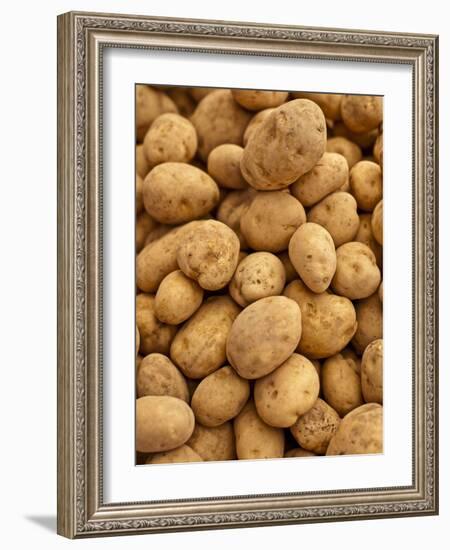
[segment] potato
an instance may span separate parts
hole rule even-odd
[[[361,359],[351,347],[346,347],[339,353],[347,362],[354,371],[360,376],[361,370]]]
[[[371,219],[371,226],[373,235],[378,244],[383,245],[383,201],[381,200],[375,207]]]
[[[136,192],[135,204],[136,208],[136,214],[138,214],[142,211],[144,207],[143,200],[143,180],[139,174],[136,174],[135,186]]]
[[[234,100],[230,90],[214,90],[200,101],[191,117],[191,121],[196,129],[198,138],[198,152],[202,160],[205,161],[212,150],[219,145],[224,144],[233,144],[242,145],[244,132],[251,117],[250,113],[238,105]]]
[[[290,188],[290,192],[306,207],[314,205],[331,193],[340,189],[348,181],[349,173],[348,163],[343,155],[326,151],[313,168],[294,182]]]
[[[137,394],[139,398],[148,395],[157,395],[161,396],[166,395],[178,398],[189,403],[189,394],[186,381],[181,373],[167,356],[157,353],[151,353],[142,359],[137,376]]]
[[[207,173],[191,165],[179,162],[167,162],[154,167],[144,180],[143,198],[146,211],[155,219],[161,223],[168,224],[179,224],[203,217],[211,211],[219,202],[219,190],[217,185]]]
[[[327,455],[373,454],[383,452],[383,407],[374,403],[369,403],[361,406],[349,413],[342,421],[335,435],[331,440],[327,450]]]
[[[347,359],[343,355],[339,353],[324,360],[321,372],[321,388],[324,400],[342,417],[352,410],[363,404],[363,399],[361,387],[361,380],[359,375],[354,369],[354,361]]]
[[[229,293],[240,306],[244,307],[257,300],[270,296],[275,296],[281,294],[285,284],[285,271],[282,263],[276,256],[268,252],[256,252],[245,257],[239,264],[234,274],[229,286]]]
[[[285,283],[289,283],[298,278],[298,275],[289,257],[288,251],[285,251],[276,255],[282,263],[285,271]]]
[[[145,85],[136,85],[136,115],[137,137],[137,142],[142,142],[149,127],[158,116],[164,113],[177,113],[177,108],[173,101],[164,93],[149,86]]]
[[[236,439],[236,451],[238,459],[282,458],[284,453],[284,433],[282,429],[277,428],[267,425],[258,415],[253,402],[248,402],[244,408],[234,421],[234,428]]]
[[[272,252],[280,252],[287,249],[291,238],[294,233],[306,220],[306,215],[303,207],[300,202],[288,193],[280,191],[261,192],[256,193],[247,208],[243,210],[240,220],[241,233],[250,247],[256,250]]]
[[[150,456],[146,459],[145,464],[167,464],[176,463],[197,462],[201,462],[204,460],[192,449],[186,445],[182,445],[182,446],[172,450],[161,453],[157,453]]]
[[[192,435],[195,423],[194,415],[190,407],[183,400],[170,396],[144,396],[136,400],[136,451],[149,453],[166,451],[174,449],[184,444]]]
[[[317,294],[309,290],[301,280],[295,280],[286,287],[284,295],[292,299],[299,305],[302,315],[302,333],[300,342],[297,348],[298,353],[306,356],[310,359],[319,359],[331,356],[345,348],[352,338],[357,328],[355,308],[349,299],[334,295],[328,292]]]
[[[202,303],[204,291],[196,282],[186,276],[180,269],[169,274],[164,278],[159,287],[155,297],[155,313],[157,317],[161,322],[174,325],[180,324],[188,319],[199,308]]]
[[[310,209],[307,216],[308,222],[319,224],[327,230],[333,239],[335,247],[338,247],[345,243],[353,240],[358,230],[360,221],[357,211],[357,205],[356,201],[352,195],[346,192],[338,191],[329,195]]]
[[[217,370],[203,379],[197,387],[192,397],[191,406],[194,412],[197,422],[208,427],[213,427],[218,426],[238,415],[248,400],[250,393],[250,389],[249,382],[237,375],[233,368],[228,365]]]
[[[371,342],[366,348],[362,356],[361,369],[361,381],[363,397],[366,402],[373,402],[381,404],[383,403],[383,339],[378,339]]]
[[[174,227],[170,225],[161,224],[157,224],[155,228],[150,231],[146,236],[144,246],[146,246],[151,243],[158,240],[159,239],[174,229]]]
[[[382,338],[383,332],[383,318],[381,302],[377,292],[371,296],[365,299],[360,301],[355,304],[356,315],[358,326],[356,331],[352,340],[352,344],[358,354],[362,354],[368,345],[374,340]]]
[[[197,136],[195,128],[188,119],[174,113],[166,113],[157,117],[146,134],[143,142],[145,154],[150,164],[154,166],[167,162],[189,162],[195,155],[197,148]]]
[[[378,242],[374,238],[371,225],[371,219],[372,215],[369,213],[363,213],[359,215],[360,221],[358,230],[355,236],[354,241],[360,242],[366,245],[371,249],[375,256],[377,264],[381,269],[382,265],[382,259],[383,253],[382,248]]]
[[[190,117],[194,111],[196,106],[196,101],[194,101],[192,97],[187,88],[179,87],[175,87],[170,89],[165,93],[170,97],[177,107],[178,111],[182,116],[186,117]]]
[[[216,370],[224,364],[226,359],[226,341],[233,322],[239,313],[240,309],[229,296],[225,296],[209,298],[181,328],[177,333],[171,345],[170,354],[171,359],[182,371],[184,375],[194,379],[203,378]]]
[[[236,89],[232,91],[233,98],[236,102],[246,109],[253,111],[259,111],[264,109],[278,107],[286,101],[288,96],[288,92],[278,91],[247,90],[242,90]]]
[[[378,293],[380,301],[383,302],[383,283],[382,281],[379,287],[378,292]]]
[[[378,128],[369,131],[364,133],[355,133],[348,129],[346,125],[342,122],[337,122],[333,127],[333,135],[347,138],[352,142],[356,144],[363,149],[367,149],[373,146],[379,134]]]
[[[137,357],[138,355],[140,344],[140,335],[138,327],[136,325],[135,338],[135,351]]]
[[[144,355],[152,353],[158,353],[167,354],[169,350],[171,342],[176,332],[176,327],[164,324],[159,321],[155,314],[155,298],[152,294],[137,294],[136,301],[136,321],[140,335],[140,352]]]
[[[292,97],[297,98],[301,98],[308,99],[316,103],[320,107],[324,114],[325,118],[334,121],[340,119],[340,107],[341,101],[343,96],[341,94],[323,93],[299,92],[292,92]]]
[[[251,189],[240,191],[231,191],[222,201],[217,210],[216,217],[218,221],[224,223],[234,231],[239,239],[241,249],[246,249],[248,245],[244,237],[240,228],[240,222],[242,215],[249,206],[253,198],[257,192]]]
[[[136,228],[135,232],[136,236],[136,251],[140,252],[149,233],[153,231],[157,228],[157,223],[153,219],[146,211],[139,213],[136,219]]]
[[[217,91],[221,91],[224,90],[220,88],[204,87],[195,87],[189,89],[189,92],[192,97],[197,103],[213,92]]]
[[[327,140],[326,151],[332,153],[337,153],[345,157],[347,161],[349,170],[358,162],[362,159],[362,152],[360,147],[355,143],[343,137],[332,137]]]
[[[380,166],[377,163],[366,160],[361,160],[352,167],[349,178],[351,191],[357,202],[359,209],[371,212],[382,198],[382,179]]]
[[[143,144],[137,144],[136,147],[136,174],[140,176],[143,180],[150,170],[151,167],[145,155],[144,151]]]
[[[239,237],[226,225],[216,220],[207,220],[200,222],[180,240],[177,256],[177,261],[180,268],[187,276],[197,281],[200,286],[207,290],[218,290],[227,285],[231,279],[237,266],[240,247]]]
[[[274,108],[269,108],[260,111],[255,114],[250,121],[244,133],[243,139],[243,143],[244,147],[245,147],[249,140],[256,130],[261,124],[268,116],[272,112],[276,109]]]
[[[341,105],[341,116],[344,123],[352,132],[361,133],[367,132],[374,129],[382,122],[383,114],[383,101],[381,97],[374,96],[352,95],[346,95],[342,98]]]
[[[240,161],[243,154],[243,148],[238,145],[232,144],[222,144],[213,149],[208,156],[207,165],[208,172],[213,179],[222,187],[236,190],[248,188],[248,184],[242,176],[240,168]]]
[[[318,455],[325,455],[330,441],[338,429],[340,422],[340,418],[337,412],[323,400],[318,398],[311,409],[300,417],[295,424],[291,426],[290,430],[295,439],[302,448]]]
[[[187,443],[204,461],[219,461],[232,460],[236,458],[235,437],[231,422],[227,422],[216,427],[206,427],[196,423],[193,434]]]
[[[373,146],[373,155],[376,162],[382,167],[383,140],[383,134],[379,133],[377,137]]]
[[[336,251],[337,264],[335,274],[332,281],[332,288],[335,293],[353,300],[366,298],[373,294],[377,289],[381,280],[381,276],[380,271],[377,265],[375,256],[369,247],[362,243],[356,242],[349,242],[340,246]]]
[[[267,424],[274,427],[285,428],[292,426],[298,419],[312,408],[318,397],[320,386],[319,377],[313,364],[306,358],[298,354],[294,354],[281,365],[271,373],[257,380],[254,387],[254,400],[259,417]]]
[[[285,459],[286,458],[303,457],[309,457],[316,456],[315,454],[311,452],[301,448],[293,448],[295,449],[291,449],[284,454]]]
[[[330,284],[336,269],[336,252],[332,237],[326,229],[315,223],[308,222],[300,226],[293,235],[289,243],[289,257],[297,272],[303,281],[313,292],[320,293],[326,290]]]
[[[299,306],[292,300],[283,296],[276,296],[261,299],[251,304],[240,313],[235,320],[228,335],[226,350],[229,363],[233,366],[240,376],[247,379],[259,378],[271,372],[287,360],[297,347],[301,334],[301,315]]]

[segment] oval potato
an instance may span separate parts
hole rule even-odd
[[[368,402],[383,404],[383,339],[378,339],[371,342],[366,348],[363,354],[361,364],[361,379],[362,391],[365,401]]]
[[[147,355],[141,360],[137,374],[136,383],[138,397],[142,397],[148,395],[157,395],[162,396],[166,395],[178,398],[189,403],[189,393],[186,381],[181,373],[167,356],[157,353],[152,353]]]
[[[157,317],[161,322],[174,325],[180,324],[192,316],[202,303],[204,291],[197,283],[185,275],[180,269],[167,275],[160,284],[155,297],[155,313]]]

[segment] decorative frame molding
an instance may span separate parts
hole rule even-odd
[[[344,520],[438,514],[438,274],[438,164],[438,38],[434,36],[258,24],[71,12],[58,17],[58,433],[58,533],[71,538],[90,536]],[[102,387],[102,300],[102,211],[101,106],[102,50],[104,46],[178,50],[209,53],[283,56],[374,62],[404,63],[412,65],[414,85],[414,206],[413,223],[414,257],[414,355],[413,486],[310,493],[200,499],[185,501],[104,504],[102,500],[102,433],[101,429]]]

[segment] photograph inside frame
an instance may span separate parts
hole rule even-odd
[[[135,85],[136,172],[136,465],[213,461],[286,458],[383,453],[383,98],[374,96],[321,93],[167,86]]]

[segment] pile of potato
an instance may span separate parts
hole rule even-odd
[[[136,86],[136,284],[136,344],[137,364],[136,439],[137,463],[144,464],[375,453],[383,451],[382,228],[382,98],[373,96],[171,87]]]

